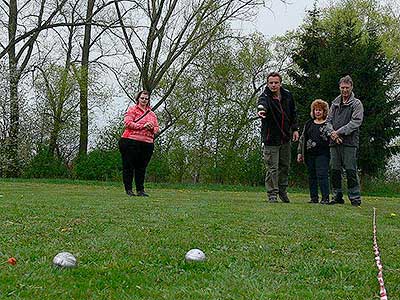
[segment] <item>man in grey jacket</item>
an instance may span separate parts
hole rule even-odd
[[[330,143],[331,163],[331,181],[333,196],[332,204],[343,204],[342,179],[342,170],[345,170],[347,179],[348,195],[350,201],[353,206],[361,206],[360,184],[357,172],[357,152],[359,144],[359,129],[363,120],[363,106],[361,101],[354,96],[353,89],[353,82],[350,76],[348,75],[340,79],[339,83],[339,87],[341,95],[333,100],[327,119],[331,139]]]

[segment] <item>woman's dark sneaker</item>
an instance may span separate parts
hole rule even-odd
[[[132,190],[128,190],[127,189],[126,194],[131,197],[134,196],[135,196],[135,195]]]
[[[138,191],[137,194],[137,196],[148,197],[149,197],[149,195],[143,191]]]
[[[331,205],[341,204],[344,204],[344,200],[342,199],[335,199],[331,201],[328,203]]]
[[[330,203],[329,196],[327,197],[323,197],[320,202],[321,204],[325,204],[328,205]]]

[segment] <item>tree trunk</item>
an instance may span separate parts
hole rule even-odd
[[[56,149],[58,149],[57,142],[60,132],[62,128],[62,117],[64,108],[64,104],[67,100],[68,96],[69,96],[66,90],[68,89],[67,84],[71,65],[72,45],[73,41],[74,33],[73,27],[70,27],[69,30],[68,45],[66,57],[65,68],[62,73],[60,84],[60,89],[59,98],[57,102],[57,108],[54,115],[53,127],[50,135],[49,150],[49,155],[54,156],[56,153]],[[60,158],[60,157],[57,152],[57,157]]]
[[[205,149],[205,144],[207,139],[209,139],[209,127],[208,129],[210,109],[211,107],[210,102],[212,101],[211,97],[213,96],[209,96],[206,98],[206,102],[204,106],[205,111],[204,112],[204,116],[201,133],[199,140],[198,149],[200,150],[195,162],[194,163],[196,167],[195,168],[195,173],[193,179],[193,180],[195,184],[200,183],[200,178],[202,174],[203,166],[203,162],[205,159],[206,152]]]
[[[49,156],[53,157],[55,155],[55,151],[57,148],[57,142],[61,129],[61,125],[62,109],[57,109],[56,114],[54,117],[53,127],[50,134],[49,147]]]
[[[79,156],[84,156],[87,154],[88,142],[88,78],[89,56],[90,51],[91,29],[91,23],[95,0],[88,0],[87,5],[86,17],[86,21],[83,45],[82,52],[80,92],[80,133],[79,152]]]
[[[16,36],[17,18],[17,0],[11,0],[9,4],[9,26],[8,28],[9,42],[13,45],[8,49],[9,65],[10,110],[10,120],[9,139],[7,147],[7,158],[8,163],[5,176],[9,177],[18,177],[19,173],[18,152],[19,118],[18,88],[18,76],[16,52],[14,41]]]

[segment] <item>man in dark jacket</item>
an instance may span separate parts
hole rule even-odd
[[[264,91],[260,96],[258,102],[258,115],[262,121],[261,133],[262,135],[264,158],[267,169],[265,183],[267,191],[268,201],[272,203],[277,202],[277,195],[284,202],[290,202],[287,194],[288,180],[288,175],[290,164],[291,153],[290,148],[291,144],[291,140],[297,141],[299,137],[296,108],[292,95],[289,91],[282,88],[282,78],[280,74],[276,72],[272,72],[267,77],[267,86]]]
[[[340,94],[337,98],[333,100],[327,119],[327,123],[330,128],[328,132],[331,138],[330,146],[331,160],[331,181],[333,196],[333,200],[331,204],[344,204],[342,189],[342,169],[346,171],[348,195],[349,199],[354,206],[361,206],[360,184],[357,172],[357,153],[359,142],[359,129],[363,120],[363,105],[361,101],[354,96],[353,89],[353,81],[348,75],[340,79],[339,84]]]

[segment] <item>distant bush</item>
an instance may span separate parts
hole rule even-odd
[[[99,180],[103,181],[114,180],[119,180],[121,176],[122,165],[120,155],[120,153],[116,150],[109,151],[96,149],[88,153],[88,155],[80,158],[76,160],[73,170],[74,170],[74,177],[78,179],[89,180]]]
[[[400,182],[400,154],[398,154],[390,157],[386,165],[385,176],[386,180],[391,181],[395,181]]]
[[[153,182],[170,182],[170,176],[171,172],[170,168],[168,155],[165,153],[161,152],[156,148],[148,166],[146,172],[146,180]]]
[[[380,177],[362,176],[361,179],[361,193],[366,195],[373,196],[398,197],[400,194],[400,185],[398,179],[391,179],[385,178],[382,174]]]
[[[30,178],[69,178],[71,174],[70,171],[66,165],[63,160],[50,154],[47,147],[42,147],[38,152],[28,164],[23,173],[23,177]]]

